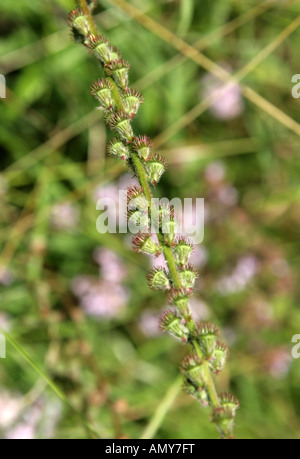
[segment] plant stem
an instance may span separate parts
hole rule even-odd
[[[164,397],[159,404],[154,414],[149,423],[145,429],[140,439],[152,439],[162,423],[168,411],[169,411],[173,404],[180,391],[182,383],[182,378],[180,374],[169,388],[166,393]]]
[[[174,286],[177,290],[181,288],[181,282],[172,250],[164,242],[163,235],[159,232],[158,238],[161,245],[166,262],[167,262],[169,271],[173,281]],[[211,406],[217,408],[220,406],[219,400],[214,382],[210,370],[208,361],[204,359],[203,364],[203,381],[207,391]],[[148,183],[144,167],[136,153],[132,153],[132,158],[133,162],[138,178],[139,182],[151,207],[152,194],[150,189]],[[200,360],[203,360],[203,355],[197,340],[192,340],[192,344]],[[195,324],[193,319],[191,316],[190,325],[191,330],[195,328]],[[224,432],[222,437],[225,437]]]
[[[120,95],[117,85],[111,77],[106,77],[107,80],[111,83],[113,88],[112,91],[113,96],[119,111],[123,112],[125,110]]]
[[[201,349],[197,336],[197,327],[188,305],[182,316],[185,321],[189,337],[188,341],[192,346],[202,365],[202,383],[205,387],[209,403],[213,409],[217,409],[222,408],[222,403],[219,399],[211,372],[209,356]],[[152,204],[153,198],[149,183],[149,178],[147,172],[147,162],[143,163],[137,152],[131,146],[133,141],[131,131],[130,134],[125,136],[126,141],[125,146],[129,147],[130,151],[130,157],[129,161],[138,179],[141,188],[147,200],[149,207],[149,213],[150,219],[153,212]],[[160,250],[163,254],[168,267],[173,286],[175,290],[180,290],[184,284],[181,279],[174,254],[171,245],[167,243],[162,230],[155,229],[156,234],[159,242]],[[118,116],[126,113],[122,97],[128,88],[119,89],[119,81],[115,77],[111,78],[109,72],[105,72],[112,88],[112,96],[115,102],[116,110]],[[98,31],[95,23],[92,17],[91,12],[86,0],[78,0],[77,3],[83,11],[90,26],[90,31],[87,36],[83,33],[84,39],[83,44],[87,44],[90,34],[98,35]],[[155,429],[162,417],[165,407],[163,403],[162,411],[158,410],[157,417],[153,420]],[[222,437],[227,438],[229,434],[227,434],[221,423],[215,420]],[[173,395],[172,389],[166,400],[166,405],[168,407]],[[177,385],[175,385],[173,390],[177,389]],[[117,1],[117,3],[126,3]],[[104,68],[107,64],[106,60]]]
[[[204,384],[208,393],[209,398],[212,406],[218,408],[220,405],[217,393],[214,382],[211,375],[209,367],[209,363],[206,359],[203,363],[203,376]],[[203,354],[197,341],[193,339],[192,343],[199,358],[201,359],[203,358]]]
[[[85,418],[83,414],[76,409],[70,402],[68,398],[61,390],[48,376],[40,367],[29,355],[21,346],[11,335],[0,328],[1,332],[6,339],[27,362],[41,377],[64,403],[80,418],[86,430],[91,438],[95,439],[99,439],[99,435]]]
[[[169,271],[171,275],[174,285],[175,289],[180,289],[181,287],[181,282],[178,271],[177,270],[175,261],[174,256],[172,250],[168,246],[163,243],[162,242],[163,253],[166,261],[168,265]],[[161,237],[158,239],[162,239]]]

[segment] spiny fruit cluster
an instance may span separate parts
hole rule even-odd
[[[148,137],[138,137],[134,135],[132,124],[132,120],[136,115],[140,106],[144,100],[141,94],[137,90],[129,88],[129,74],[130,64],[122,58],[121,54],[116,48],[111,45],[106,37],[99,35],[94,35],[89,29],[89,22],[84,13],[80,8],[72,11],[69,17],[69,22],[74,33],[75,38],[80,40],[100,62],[103,66],[105,77],[94,82],[90,89],[91,94],[99,103],[99,109],[103,112],[103,116],[108,126],[116,133],[116,137],[109,143],[108,152],[111,156],[125,160],[132,169],[132,154],[136,153],[144,165],[149,183],[156,186],[167,167],[164,158],[152,153],[152,143]]]
[[[195,247],[187,238],[176,236],[177,224],[173,207],[166,205],[153,205],[149,184],[155,187],[167,167],[164,158],[152,152],[153,144],[147,136],[135,136],[132,126],[132,121],[144,99],[136,90],[128,88],[130,64],[123,59],[120,52],[110,44],[108,38],[92,33],[91,19],[79,8],[70,14],[69,21],[74,37],[82,43],[102,64],[105,77],[93,83],[90,90],[92,96],[96,98],[105,121],[117,136],[108,145],[108,155],[124,160],[139,178],[140,186],[127,189],[127,213],[129,230],[137,230],[132,242],[135,251],[158,257],[162,252],[168,264],[168,270],[163,267],[157,267],[151,270],[147,277],[149,286],[154,290],[168,291],[169,301],[172,307],[161,316],[160,323],[161,329],[183,342],[191,344],[192,352],[182,361],[181,370],[184,376],[184,389],[204,406],[211,405],[213,409],[212,419],[218,427],[222,437],[232,437],[233,422],[239,403],[231,394],[217,396],[211,386],[214,382],[206,374],[211,372],[217,374],[223,369],[228,355],[228,348],[217,339],[220,330],[214,324],[207,322],[195,323],[190,312],[190,299],[198,274],[196,270],[188,261]],[[91,11],[94,3],[89,1],[88,7]]]

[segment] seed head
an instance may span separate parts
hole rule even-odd
[[[184,237],[178,237],[175,241],[174,247],[173,249],[176,261],[182,267],[187,264],[189,258],[194,250],[195,246],[188,239]]]
[[[82,36],[84,37],[89,35],[90,31],[90,24],[81,8],[75,9],[71,11],[68,18],[68,22],[73,31],[75,38],[78,33]]]
[[[117,60],[112,60],[106,67],[106,73],[113,78],[116,83],[122,90],[127,91],[128,89],[128,84],[129,74],[130,64],[126,61],[122,59],[115,59]]]
[[[190,264],[187,265],[181,268],[179,272],[180,274],[181,281],[183,288],[188,289],[193,289],[195,282],[199,275],[197,270]]]
[[[112,94],[113,87],[111,82],[110,81],[106,79],[102,79],[94,82],[91,87],[90,90],[91,95],[97,99],[101,104],[103,108],[110,110],[115,106],[115,103]]]
[[[128,89],[124,94],[122,98],[122,100],[125,112],[132,118],[133,117],[137,114],[139,107],[144,101],[144,99],[142,95],[136,90],[132,89]]]
[[[185,289],[181,288],[182,289],[172,289],[169,294],[168,297],[169,303],[177,308],[178,308],[181,313],[185,318],[186,319],[190,319],[189,301],[191,294],[191,292]]]
[[[133,141],[133,148],[138,154],[141,159],[147,162],[150,156],[150,152],[153,145],[150,139],[146,136],[142,136],[138,137],[135,137]]]
[[[128,160],[130,156],[130,152],[127,146],[120,140],[115,138],[109,144],[107,150],[109,155],[123,160],[126,161]]]
[[[131,141],[133,134],[130,118],[126,113],[122,112],[116,112],[111,116],[109,120],[109,124],[110,128],[116,131],[123,139],[127,141]]]
[[[159,325],[162,331],[166,331],[173,336],[185,343],[187,342],[189,335],[189,331],[186,326],[186,322],[178,312],[174,310],[169,309],[162,314],[160,318]]]

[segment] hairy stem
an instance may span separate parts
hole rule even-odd
[[[162,242],[161,241],[164,256],[166,261],[168,265],[168,268],[170,272],[173,282],[174,286],[177,290],[181,288],[181,281],[177,270],[175,261],[174,256],[172,251],[167,245]],[[160,238],[160,241],[163,240],[163,236],[162,238],[160,234],[159,240]]]
[[[208,362],[206,360],[203,364],[204,367],[203,376],[204,383],[208,393],[211,405],[217,408],[220,406],[220,405],[217,393],[214,382],[211,375]],[[192,344],[196,351],[199,358],[203,358],[203,354],[197,341],[193,339]]]
[[[163,235],[159,233],[158,237],[173,282],[175,289],[181,289],[181,281],[177,270],[173,252],[164,242]],[[220,403],[218,397],[216,388],[209,367],[208,361],[204,361],[203,366],[203,381],[208,394],[211,406],[216,408],[220,407]],[[132,158],[139,182],[150,205],[151,206],[152,195],[147,179],[144,167],[136,154],[132,154]],[[192,344],[200,360],[203,359],[203,354],[197,341],[193,339]],[[190,325],[191,330],[195,329],[195,324],[191,314]],[[226,432],[221,433],[224,439],[226,437]]]

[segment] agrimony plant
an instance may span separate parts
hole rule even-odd
[[[91,94],[97,101],[107,126],[114,132],[115,137],[108,146],[108,152],[111,156],[123,160],[138,178],[140,186],[128,189],[128,219],[143,229],[133,239],[133,248],[138,252],[156,256],[162,253],[165,258],[168,268],[158,267],[150,271],[147,277],[149,286],[154,290],[167,291],[171,307],[160,318],[160,328],[190,347],[190,352],[180,365],[184,380],[183,389],[204,406],[210,406],[212,410],[212,422],[216,424],[222,438],[232,438],[236,411],[239,406],[238,400],[231,394],[218,394],[215,387],[213,375],[222,371],[228,356],[228,350],[225,344],[218,340],[219,330],[215,324],[208,322],[195,323],[192,316],[189,303],[198,273],[188,261],[194,249],[193,244],[184,237],[176,237],[176,219],[172,207],[160,205],[156,207],[152,205],[152,195],[151,186],[156,186],[167,167],[164,158],[152,152],[152,141],[146,136],[138,136],[133,132],[132,121],[144,100],[139,92],[129,87],[129,74],[130,64],[122,58],[120,51],[110,44],[108,39],[99,33],[92,17],[92,12],[95,6],[95,1],[78,0],[76,9],[69,14],[69,22],[74,38],[85,46],[103,66],[103,78],[93,83],[90,90]],[[157,222],[154,234],[150,230],[150,217]]]

